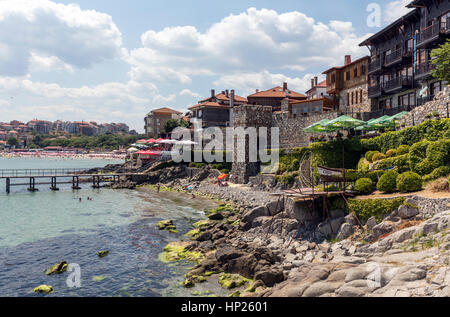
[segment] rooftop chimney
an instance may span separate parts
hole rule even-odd
[[[211,91],[211,98],[214,98],[215,96],[215,91],[213,88]]]
[[[346,55],[345,58],[345,66],[346,66],[350,64],[351,64],[351,55]]]
[[[311,88],[314,88],[315,87],[314,83],[315,85],[315,81],[312,77],[311,82]]]
[[[229,96],[229,92],[228,88],[225,92],[226,97],[228,98]]]
[[[260,92],[259,91],[259,89],[256,89],[256,93]]]
[[[233,107],[234,107],[235,97],[235,90],[231,90],[230,102],[230,106]]]
[[[315,87],[318,86],[318,77],[316,77],[318,76],[314,77],[315,85]]]
[[[288,90],[287,84],[285,81],[283,84],[283,89],[284,91]]]

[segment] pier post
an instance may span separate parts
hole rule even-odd
[[[10,178],[6,178],[6,193],[9,194],[10,192]]]
[[[57,179],[56,177],[52,177],[51,180],[51,185],[50,189],[53,191],[57,191],[60,189],[58,188],[57,187]]]
[[[35,183],[35,179],[34,177],[30,177],[30,188],[29,186],[28,191],[33,192],[39,191],[38,190],[37,188],[36,190]]]
[[[73,176],[72,184],[72,188],[73,190],[77,190],[82,189],[79,186],[79,177],[77,176]]]

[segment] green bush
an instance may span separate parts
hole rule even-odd
[[[373,155],[372,158],[372,162],[376,162],[384,159],[387,157],[383,154],[381,153],[377,153]]]
[[[401,145],[397,148],[396,152],[397,150],[397,155],[400,155],[409,154],[410,148],[408,145]]]
[[[421,176],[416,173],[412,172],[407,172],[400,174],[397,178],[397,189],[401,192],[413,192],[418,191],[422,189],[422,180]]]
[[[345,171],[345,177],[346,181],[351,182],[355,182],[365,174],[357,170],[356,170],[349,169]]]
[[[423,177],[423,181],[426,182],[431,181],[437,179],[441,177],[444,177],[450,174],[450,166],[443,166],[436,168],[433,172]]]
[[[410,165],[409,154],[405,154],[403,155],[402,155],[390,158],[387,158],[378,162],[377,163],[376,167],[379,169],[385,169],[393,167],[396,167],[398,172],[400,173],[405,172],[410,170]]]
[[[366,160],[365,157],[362,157],[358,163],[357,168],[358,170],[363,172],[367,172],[369,168],[369,164],[365,162],[367,161]]]
[[[372,193],[372,189],[373,183],[371,179],[369,178],[361,178],[356,181],[354,188],[355,191],[360,194],[368,194]]]
[[[396,191],[397,187],[397,183],[398,172],[396,171],[388,171],[381,176],[380,179],[377,184],[377,189],[382,192],[387,193],[392,193]]]
[[[432,173],[433,170],[441,166],[446,166],[450,165],[450,139],[444,139],[433,142],[425,140],[417,143],[412,146],[410,152],[410,167],[411,171],[423,176]]]
[[[386,156],[391,158],[397,156],[397,151],[394,149],[390,149],[392,150],[388,150],[386,153]]]
[[[370,139],[361,140],[361,145],[368,151],[382,151],[384,152],[390,149],[398,148],[401,145],[408,145],[410,146],[425,139],[432,141],[438,140],[450,135],[450,119],[446,118],[445,119],[435,120],[428,120],[414,127],[409,127],[403,130],[385,133],[378,137]]]
[[[366,160],[372,163],[373,161],[373,156],[376,154],[382,154],[378,151],[370,151],[366,152],[365,156]]]
[[[349,199],[347,211],[351,212],[351,211],[355,212],[359,219],[364,222],[373,216],[375,216],[379,222],[382,218],[382,215],[390,214],[392,212],[398,209],[405,202],[405,198],[399,197],[400,198],[390,199]]]

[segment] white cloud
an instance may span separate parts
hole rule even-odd
[[[189,89],[184,89],[180,91],[179,95],[182,96],[186,96],[194,98],[198,98],[197,99],[201,97],[201,94],[193,92]]]
[[[246,12],[236,15],[231,15],[214,24],[203,33],[192,26],[167,27],[159,32],[152,30],[146,32],[141,36],[142,47],[131,51],[127,59],[131,66],[130,77],[135,80],[161,80],[189,85],[195,76],[211,76],[221,74],[242,72],[257,73],[264,69],[271,71],[279,69],[304,70],[314,67],[327,67],[341,64],[343,55],[351,54],[357,57],[366,54],[366,50],[357,45],[367,36],[357,37],[351,22],[335,21],[325,24],[296,11],[280,14],[273,10],[249,8]]]
[[[383,19],[385,23],[389,23],[393,22],[398,19],[402,16],[408,13],[411,9],[405,7],[410,3],[411,3],[411,0],[397,0],[389,3],[387,5],[384,11],[384,17]]]
[[[175,100],[176,95],[172,94],[167,96],[161,94],[156,86],[150,83],[139,83],[131,80],[125,83],[110,82],[95,86],[85,86],[74,88],[63,87],[56,83],[34,82],[27,78],[0,77],[0,96],[19,96],[7,104],[0,101],[0,105],[9,107],[2,107],[2,120],[11,119],[29,120],[36,117],[49,120],[61,119],[66,120],[93,120],[101,122],[126,122],[136,129],[142,130],[142,120],[146,113],[155,105],[167,105]],[[19,99],[28,99],[28,104],[23,104]]]
[[[81,10],[77,4],[64,5],[47,0],[15,0],[13,1],[0,1],[0,36],[2,40],[0,46],[0,76],[22,76],[28,74],[30,70],[52,70],[54,66],[70,71],[72,67],[87,68],[104,60],[122,57],[124,53],[122,47],[122,35],[110,16],[93,10]]]

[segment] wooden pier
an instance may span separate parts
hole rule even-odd
[[[50,190],[55,191],[59,191],[58,185],[65,184],[71,184],[73,190],[81,190],[80,183],[91,183],[92,188],[100,188],[102,183],[108,183],[112,184],[120,182],[123,179],[127,179],[135,175],[142,175],[138,173],[122,173],[100,174],[88,174],[76,173],[72,172],[69,174],[43,175],[32,175],[0,176],[0,179],[5,179],[6,189],[6,193],[10,194],[12,186],[28,186],[27,191],[34,192],[38,191],[37,185],[50,185]],[[15,180],[20,182],[11,182]],[[27,180],[27,182],[23,181]]]

